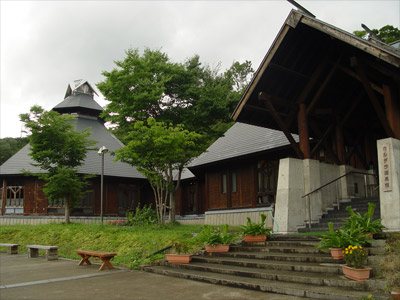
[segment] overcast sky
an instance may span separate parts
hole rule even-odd
[[[0,138],[9,137],[21,137],[21,125],[18,114],[28,112],[31,106],[37,104],[49,110],[63,100],[68,83],[76,79],[85,79],[94,85],[104,79],[100,73],[105,70],[110,71],[114,66],[114,60],[123,60],[127,48],[137,48],[141,51],[146,47],[163,50],[174,62],[181,62],[195,54],[199,54],[202,63],[214,66],[221,62],[221,69],[225,70],[235,61],[251,60],[254,70],[258,67],[293,6],[285,0],[245,1],[31,1],[10,1],[0,0],[1,20],[1,59]],[[297,0],[319,19],[348,31],[361,30],[361,22],[372,28],[380,28],[388,24],[400,27],[400,0],[331,1],[327,0]],[[107,102],[101,97],[96,99],[103,107]]]

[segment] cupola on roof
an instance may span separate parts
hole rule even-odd
[[[88,81],[81,79],[72,82],[68,85],[66,93],[63,101],[54,107],[53,110],[62,113],[75,113],[89,115],[93,116],[97,116],[104,110],[94,99],[94,94],[98,95]]]

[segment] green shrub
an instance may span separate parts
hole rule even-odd
[[[222,226],[222,230],[220,227],[216,228],[210,227],[212,226],[206,225],[204,226],[202,231],[199,233],[198,238],[201,241],[206,245],[210,245],[214,247],[219,244],[230,244],[234,242],[237,237],[237,233],[229,233],[228,230],[228,225],[226,224]]]
[[[346,209],[351,215],[346,219],[346,223],[343,226],[344,229],[348,229],[352,226],[352,222],[355,222],[355,227],[360,229],[363,233],[370,234],[374,234],[382,231],[384,227],[381,223],[381,219],[372,220],[374,211],[377,204],[372,203],[368,203],[368,212],[362,215],[358,212],[354,212],[350,206],[347,206]]]
[[[158,224],[157,215],[156,211],[152,209],[150,205],[144,205],[141,209],[139,204],[135,211],[135,214],[128,212],[126,216],[127,218],[127,225],[132,226],[146,226],[151,225]]]
[[[369,241],[368,236],[359,228],[355,228],[355,223],[353,220],[353,225],[348,229],[344,229],[334,230],[332,222],[328,222],[329,230],[329,234],[323,235],[322,236],[319,243],[316,247],[322,250],[327,250],[330,248],[336,248],[343,249],[351,245],[360,246],[364,244]]]
[[[261,221],[258,223],[253,223],[249,217],[247,217],[247,224],[239,227],[242,229],[244,235],[254,235],[265,234],[269,236],[271,233],[271,228],[265,227],[266,214],[261,214]]]

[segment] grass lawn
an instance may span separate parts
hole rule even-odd
[[[32,244],[49,245],[54,245],[59,246],[59,256],[65,258],[80,259],[80,256],[75,253],[74,250],[93,250],[109,252],[117,252],[118,254],[113,260],[113,265],[137,269],[140,264],[147,263],[165,256],[162,254],[157,254],[148,259],[145,258],[155,252],[177,241],[185,240],[189,240],[193,247],[201,249],[203,244],[195,238],[191,238],[193,233],[197,233],[201,231],[202,226],[189,226],[185,225],[170,226],[166,225],[163,227],[156,226],[136,227],[125,227],[109,225],[91,225],[72,223],[70,224],[60,224],[38,225],[34,226],[24,225],[0,226],[0,243],[16,243],[20,244],[19,253],[26,253],[26,245]],[[0,251],[6,251],[6,247],[0,247]],[[39,255],[44,255],[44,251]]]

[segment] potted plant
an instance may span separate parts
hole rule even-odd
[[[213,228],[210,226],[204,226],[202,231],[199,235],[201,240],[203,241],[206,246],[206,252],[228,252],[231,244],[233,243],[237,235],[234,233],[228,233],[228,225],[226,224],[222,226],[222,229],[218,228]]]
[[[266,214],[261,214],[261,221],[258,223],[252,222],[250,218],[248,216],[247,219],[247,224],[245,225],[240,226],[243,231],[243,238],[245,242],[264,242],[271,233],[271,228],[265,227]]]
[[[324,251],[329,249],[333,258],[337,260],[345,258],[343,252],[345,248],[351,245],[355,245],[360,246],[364,244],[368,241],[368,237],[360,228],[356,228],[355,221],[352,221],[352,224],[349,229],[344,229],[334,230],[332,222],[328,222],[329,230],[329,234],[321,236],[319,244],[316,247]]]
[[[182,241],[173,243],[172,251],[176,253],[174,253],[166,254],[166,258],[169,263],[190,263],[191,259],[192,259],[192,255],[190,254],[189,253],[191,249],[187,242]]]
[[[352,280],[364,282],[369,278],[370,274],[371,268],[366,268],[364,264],[367,258],[368,254],[366,250],[361,246],[353,246],[351,245],[344,249],[344,258],[347,264],[342,265],[342,269],[344,276]]]
[[[367,234],[371,239],[374,234],[381,232],[384,227],[381,223],[381,219],[373,220],[373,215],[375,210],[376,204],[372,203],[368,203],[368,212],[362,215],[358,212],[354,212],[350,205],[345,208],[350,214],[342,228],[348,229],[352,226],[352,222],[355,222],[355,226],[360,229],[363,233]]]

